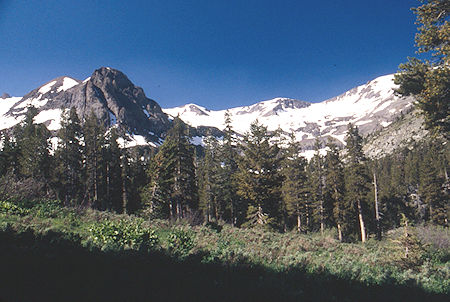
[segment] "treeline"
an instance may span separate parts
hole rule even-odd
[[[148,151],[135,148],[122,148],[119,143],[125,143],[127,139],[124,129],[112,128],[107,131],[93,113],[81,122],[74,108],[63,113],[61,120],[61,127],[55,139],[43,124],[34,124],[33,120],[37,113],[36,108],[30,107],[27,112],[24,121],[14,128],[12,132],[4,131],[2,135],[3,148],[0,157],[0,171],[3,176],[2,187],[2,198],[19,194],[22,198],[37,197],[55,198],[67,205],[77,205],[88,206],[103,210],[110,210],[121,213],[131,213],[139,210],[141,202],[139,193],[140,189],[146,183],[146,165],[149,161],[142,158],[149,157]]]
[[[191,143],[186,125],[176,117],[164,143],[156,150],[141,148],[121,148],[127,137],[121,127],[105,129],[93,113],[81,123],[74,108],[64,113],[56,143],[44,125],[33,124],[36,109],[30,108],[23,123],[15,128],[12,133],[2,133],[3,146],[0,155],[0,167],[2,175],[3,198],[14,194],[11,183],[29,180],[39,183],[40,196],[53,196],[68,205],[81,205],[123,213],[131,213],[151,218],[186,219],[194,223],[223,221],[238,227],[264,227],[282,231],[296,230],[300,232],[321,231],[327,228],[337,228],[340,240],[346,241],[359,239],[365,241],[371,233],[381,238],[383,232],[398,226],[404,218],[414,222],[448,225],[448,197],[449,185],[447,169],[449,160],[449,146],[437,140],[411,149],[400,150],[394,154],[375,161],[367,159],[362,151],[362,139],[356,126],[349,124],[345,150],[340,150],[332,140],[327,143],[326,155],[320,154],[321,144],[317,139],[315,155],[309,162],[300,155],[301,148],[292,134],[288,140],[255,122],[242,139],[238,139],[231,126],[230,116],[226,116],[223,140],[219,141],[211,135],[207,137],[202,151],[198,152]],[[58,146],[52,149],[51,142]]]

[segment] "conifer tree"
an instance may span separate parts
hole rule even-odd
[[[130,179],[130,172],[128,151],[126,147],[122,147],[124,148],[121,148],[120,163],[121,171],[121,181],[122,179],[121,188],[121,193],[122,201],[121,212],[125,214],[129,214],[129,205],[130,199],[129,201]]]
[[[160,202],[164,204],[155,205],[155,209],[158,208],[165,217],[176,219],[180,219],[186,217],[198,208],[198,193],[195,170],[194,159],[194,150],[189,141],[186,126],[179,118],[175,118],[166,138],[155,157],[155,171],[153,177],[153,187],[155,200],[151,202]]]
[[[431,129],[441,133],[448,139],[450,131],[450,108],[448,100],[450,99],[450,63],[449,59],[450,49],[450,24],[448,20],[450,13],[450,6],[448,0],[423,0],[421,6],[413,9],[417,17],[417,23],[419,26],[415,41],[418,48],[418,53],[428,53],[432,60],[422,61],[416,58],[409,58],[408,62],[399,66],[400,70],[399,74],[395,76],[395,83],[399,85],[397,92],[403,95],[415,95],[417,100],[417,105],[423,112],[426,126]]]
[[[82,139],[82,134],[80,122],[77,114],[75,108],[71,108],[68,113],[67,111],[62,113],[61,126],[57,134],[58,140],[58,145],[54,155],[56,163],[53,175],[53,180],[59,199],[63,200],[66,204],[73,202],[80,202],[81,200],[83,181],[82,152],[82,148],[80,140]]]
[[[133,147],[135,148],[127,148],[129,166],[128,164],[128,172],[129,187],[128,194],[129,202],[127,207],[130,213],[134,213],[142,208],[142,204],[141,193],[146,185],[149,181],[147,174],[147,170],[149,167],[149,154],[147,148]]]
[[[107,142],[104,155],[106,160],[106,183],[106,198],[104,202],[104,208],[115,210],[117,212],[122,212],[123,208],[122,184],[121,149],[118,141],[119,139],[118,129],[114,127],[110,129],[110,130],[107,136]]]
[[[15,129],[15,134],[19,151],[18,157],[19,171],[21,176],[35,178],[35,179],[42,178],[49,178],[50,158],[49,150],[50,146],[49,141],[50,137],[50,133],[43,124],[34,124],[34,118],[37,114],[37,109],[33,107],[28,107],[25,115],[25,119],[23,123]]]
[[[320,226],[320,230],[323,235],[325,225],[325,215],[324,192],[324,183],[323,162],[323,158],[321,154],[320,155],[321,143],[317,137],[314,147],[315,153],[310,163],[310,191],[313,202],[314,203],[315,215],[318,219]]]
[[[361,239],[362,243],[366,241],[366,228],[364,215],[367,199],[367,195],[370,190],[369,188],[370,180],[365,168],[364,163],[366,159],[362,151],[362,137],[359,135],[358,128],[349,123],[348,130],[345,140],[347,153],[347,167],[346,171],[347,177],[345,182],[346,184],[346,200],[349,206],[353,211],[358,221]]]
[[[199,208],[204,213],[205,221],[209,222],[213,220],[217,221],[218,219],[223,217],[224,207],[220,203],[220,197],[218,190],[217,176],[220,166],[217,156],[218,146],[217,140],[213,136],[209,135],[204,140],[205,145],[204,156],[200,161],[198,171],[199,185]]]
[[[84,195],[89,204],[93,204],[95,207],[99,207],[99,192],[101,185],[101,158],[105,142],[104,135],[105,131],[104,129],[93,112],[87,117],[87,118],[83,126],[84,141],[85,173],[86,177],[85,182],[85,193]]]
[[[447,207],[442,188],[443,180],[438,174],[434,161],[438,156],[436,146],[430,146],[428,151],[423,160],[421,166],[420,177],[419,194],[428,208],[428,219],[432,222],[441,225],[447,225]]]
[[[4,175],[8,172],[15,174],[18,169],[18,159],[19,151],[17,141],[6,131],[1,134],[1,140],[3,144],[2,149],[0,153],[0,175]]]
[[[348,209],[346,209],[344,200],[345,196],[344,167],[339,155],[339,151],[336,144],[330,140],[327,145],[328,149],[325,159],[325,167],[324,171],[325,177],[325,197],[333,207],[333,219],[337,227],[339,240],[343,242],[343,232],[344,234],[343,226],[346,220],[348,220]]]
[[[226,210],[225,215],[225,219],[229,221],[233,226],[241,224],[244,220],[246,215],[246,208],[237,193],[236,176],[238,169],[237,161],[238,157],[237,142],[234,131],[231,124],[231,118],[228,110],[225,114],[225,124],[224,135],[222,144],[219,148],[220,167],[218,167],[217,175],[216,176],[218,193],[221,201],[225,206]]]
[[[271,135],[268,132],[266,127],[260,124],[256,121],[251,124],[249,132],[245,135],[242,143],[243,155],[238,163],[239,169],[237,176],[238,182],[238,193],[240,197],[246,201],[248,205],[247,212],[247,220],[246,225],[253,226],[257,225],[261,226],[268,225],[278,228],[280,220],[281,184],[282,176],[279,170],[280,165],[279,148],[276,144],[270,144]]]
[[[290,142],[284,153],[282,165],[282,173],[284,177],[282,188],[283,201],[285,205],[288,215],[295,217],[296,223],[296,228],[298,232],[302,232],[302,216],[304,216],[305,206],[308,197],[307,192],[307,183],[306,168],[307,162],[305,158],[299,155],[300,151],[300,147],[299,143],[295,141],[295,137],[293,133],[290,136]]]

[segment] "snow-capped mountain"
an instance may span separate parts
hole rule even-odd
[[[93,71],[95,72],[83,82],[69,77],[61,77],[53,80],[33,90],[23,97],[8,97],[0,100],[0,130],[10,128],[23,120],[28,107],[33,106],[38,109],[38,114],[35,118],[35,123],[44,123],[50,131],[54,131],[60,128],[61,115],[62,111],[75,107],[79,116],[82,120],[93,112],[104,125],[108,127],[119,124],[124,127],[137,144],[142,144],[147,141],[159,143],[163,135],[170,128],[170,121],[167,115],[163,113],[160,106],[153,100],[146,97],[142,89],[136,86],[120,71],[106,67]]]
[[[6,94],[0,96],[0,130],[11,128],[23,120],[28,106],[32,105],[38,109],[38,114],[35,118],[35,123],[44,123],[52,132],[60,129],[61,112],[74,106],[82,120],[92,112],[108,127],[120,124],[127,130],[136,145],[148,144],[153,145],[161,143],[171,124],[170,117],[178,116],[193,128],[190,133],[194,136],[192,143],[201,144],[203,135],[208,132],[220,137],[224,126],[224,115],[227,110],[230,114],[234,130],[241,135],[248,131],[251,123],[257,120],[271,131],[281,129],[284,134],[294,133],[296,138],[303,146],[303,155],[310,157],[316,136],[324,141],[331,137],[335,138],[337,142],[343,144],[348,122],[358,126],[361,133],[366,135],[389,125],[403,112],[408,111],[413,102],[413,98],[401,98],[394,94],[393,75],[382,76],[360,86],[356,87],[337,97],[318,103],[313,103],[287,98],[276,98],[260,102],[249,106],[237,107],[226,110],[211,110],[195,104],[188,104],[181,107],[162,109],[157,102],[146,97],[142,88],[136,86],[121,72],[106,66],[94,71],[90,77],[82,81],[67,77],[57,78],[33,90],[23,97],[12,97]]]
[[[316,137],[321,137],[322,141],[332,137],[343,143],[348,123],[352,123],[358,126],[361,133],[365,135],[390,124],[402,112],[412,105],[413,99],[397,97],[394,93],[395,85],[393,81],[394,75],[387,75],[375,79],[365,84],[352,89],[339,96],[319,103],[312,103],[286,98],[277,98],[257,103],[253,105],[214,111],[195,104],[189,104],[179,107],[163,109],[164,112],[172,116],[178,116],[193,127],[204,126],[216,127],[220,129],[224,129],[224,117],[226,110],[230,114],[234,130],[240,134],[244,134],[249,128],[251,123],[257,119],[260,123],[268,127],[269,132],[280,128],[286,134],[293,132],[297,140],[301,142],[306,150],[311,149]]]

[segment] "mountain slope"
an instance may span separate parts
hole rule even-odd
[[[358,126],[362,134],[366,135],[376,130],[388,126],[402,112],[408,109],[412,104],[413,98],[400,98],[394,94],[395,86],[393,82],[393,75],[386,75],[378,78],[334,98],[318,103],[312,103],[284,98],[276,98],[271,100],[260,102],[250,106],[232,108],[228,110],[231,116],[233,128],[241,135],[249,129],[250,123],[256,120],[267,126],[269,131],[273,131],[279,128],[286,134],[294,132],[297,140],[301,142],[306,150],[311,149],[315,138],[319,136],[324,140],[330,137],[336,138],[338,142],[343,143],[348,123],[351,122]],[[226,110],[213,111],[194,104],[190,104],[180,107],[164,109],[162,110],[172,116],[178,116],[193,127],[204,126],[211,126],[224,129],[224,115]]]
[[[413,148],[416,143],[424,139],[428,135],[429,131],[425,129],[423,117],[419,114],[418,110],[412,110],[412,111],[398,117],[398,119],[388,126],[373,133],[368,136],[364,145],[363,150],[366,155],[372,158],[379,158],[392,153],[400,148]]]
[[[134,140],[133,144],[160,144],[171,124],[170,117],[178,116],[193,128],[190,132],[194,137],[193,144],[201,144],[203,136],[209,132],[216,136],[222,136],[221,131],[224,127],[224,117],[226,110],[230,113],[234,130],[241,135],[248,131],[251,123],[256,120],[268,127],[269,131],[280,129],[284,135],[294,132],[296,138],[303,146],[303,155],[311,157],[314,141],[318,136],[323,142],[330,138],[336,139],[337,143],[343,145],[348,123],[355,123],[364,136],[380,131],[397,119],[400,114],[409,111],[414,98],[402,98],[394,95],[393,75],[382,76],[352,89],[337,97],[318,103],[313,103],[287,98],[277,98],[246,106],[214,111],[195,104],[188,104],[180,107],[163,109],[153,100],[146,97],[142,88],[135,86],[122,72],[107,67],[103,67],[94,71],[90,77],[82,81],[67,77],[57,78],[33,90],[23,97],[11,97],[5,94],[0,99],[0,130],[10,128],[23,120],[28,106],[32,105],[38,109],[38,114],[35,118],[36,123],[44,123],[52,132],[60,129],[61,112],[74,106],[82,120],[92,111],[106,127],[118,125],[123,126]],[[384,142],[380,144],[390,149]],[[378,150],[376,154],[384,153]]]
[[[35,118],[36,123],[44,123],[51,130],[58,130],[60,126],[60,118],[63,109],[76,108],[78,114],[82,120],[93,112],[106,127],[118,124],[124,127],[130,134],[142,136],[149,141],[158,142],[170,126],[170,121],[155,101],[146,97],[142,88],[136,86],[121,72],[107,67],[103,67],[94,71],[93,75],[82,82],[68,77],[62,77],[55,79],[32,91],[22,98],[11,98],[0,100],[1,104],[0,108],[2,115],[0,129],[9,128],[22,121],[28,106],[32,105],[38,109],[38,114]]]

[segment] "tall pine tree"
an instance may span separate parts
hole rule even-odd
[[[298,232],[302,232],[302,217],[305,213],[305,206],[308,198],[307,189],[307,181],[306,168],[307,162],[305,158],[299,155],[301,150],[299,143],[295,141],[295,136],[291,133],[289,146],[285,149],[282,166],[282,171],[284,178],[282,186],[282,194],[284,203],[288,214],[294,217],[296,222],[296,228]]]
[[[36,179],[48,179],[50,170],[50,156],[49,152],[50,146],[49,140],[50,138],[50,133],[43,124],[34,124],[34,118],[37,114],[37,109],[31,106],[27,108],[24,122],[16,128],[14,132],[16,138],[19,151],[18,157],[19,171],[20,175],[24,177],[30,177]]]
[[[159,210],[160,216],[175,219],[179,219],[187,217],[195,211],[198,207],[198,193],[194,161],[194,148],[190,143],[186,125],[178,117],[173,120],[173,125],[155,157],[155,170],[153,175],[152,186],[153,194],[152,207]]]
[[[324,171],[325,177],[325,191],[324,193],[325,197],[332,206],[333,210],[333,219],[337,227],[339,240],[343,242],[344,227],[345,221],[348,220],[348,210],[344,201],[345,195],[344,167],[339,155],[339,151],[336,144],[331,141],[327,143],[328,150],[325,159],[325,167]]]
[[[83,169],[82,164],[83,164],[81,140],[82,138],[82,131],[79,118],[74,107],[68,111],[62,112],[61,127],[57,133],[58,141],[58,145],[54,155],[56,164],[53,174],[53,180],[59,199],[63,201],[67,204],[72,203],[77,203],[81,202],[83,186]]]
[[[347,167],[346,172],[347,176],[346,181],[346,198],[349,208],[351,208],[359,225],[360,237],[362,242],[365,242],[367,237],[364,214],[366,210],[367,202],[367,197],[369,190],[370,179],[367,173],[364,163],[366,159],[362,151],[362,138],[359,133],[358,128],[349,123],[346,137],[345,137],[347,156]]]
[[[281,159],[279,155],[279,147],[275,144],[270,143],[271,136],[268,132],[266,127],[256,122],[251,123],[250,130],[244,137],[242,145],[243,155],[238,163],[239,169],[237,176],[238,182],[238,193],[240,197],[246,201],[248,205],[247,212],[247,220],[246,224],[250,226],[268,226],[279,228],[280,224],[281,188],[282,176],[279,171]]]

